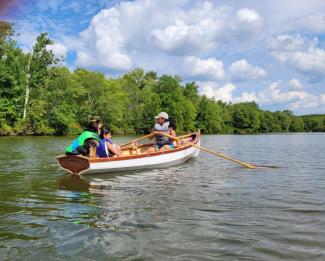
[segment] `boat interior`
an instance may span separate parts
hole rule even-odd
[[[121,148],[123,155],[124,156],[128,156],[145,154],[148,153],[148,149],[154,146],[154,144],[152,143],[141,144],[135,143],[131,143],[124,146],[121,147]],[[182,141],[175,141],[174,144],[175,148],[178,148],[186,146],[186,145],[183,141],[188,142],[192,142],[196,140],[197,136],[197,133],[191,133],[182,136],[178,136]],[[152,152],[153,151],[149,152],[152,153]]]

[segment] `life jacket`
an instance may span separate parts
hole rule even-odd
[[[97,149],[97,155],[99,158],[103,158],[110,157],[112,154],[108,149],[106,145],[107,142],[111,144],[113,144],[113,142],[106,138],[105,138],[101,140]]]
[[[89,131],[85,131],[73,141],[71,145],[66,148],[66,152],[71,153],[76,150],[78,146],[83,146],[86,140],[89,139],[93,139],[99,142],[100,140],[100,139],[97,133]]]
[[[170,123],[168,120],[161,125],[157,123],[154,126],[154,131],[166,132],[164,133],[169,134],[170,134],[169,127]],[[157,135],[155,136],[156,142],[156,144],[161,145],[169,145],[173,142],[167,136],[161,135]]]

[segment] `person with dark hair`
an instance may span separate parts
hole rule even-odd
[[[102,125],[102,122],[98,119],[93,119],[91,120],[90,120],[85,131],[80,134],[72,143],[71,145],[66,148],[66,154],[69,155],[79,155],[88,156],[92,158],[96,158],[96,154],[94,152],[99,144],[100,139],[98,133]]]
[[[90,118],[89,122],[87,126],[86,130],[94,132],[97,132],[99,136],[104,125],[103,123],[98,116],[96,116],[91,118]]]
[[[116,155],[118,157],[123,156],[123,154],[120,147],[116,144],[113,143],[110,139],[112,135],[111,130],[107,127],[105,127],[101,130],[100,137],[101,140],[97,149],[97,156],[100,158],[112,157]]]

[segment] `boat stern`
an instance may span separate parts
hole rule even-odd
[[[64,155],[57,157],[58,162],[60,167],[66,171],[72,174],[80,174],[88,169],[89,169],[89,159],[86,157],[79,155]]]

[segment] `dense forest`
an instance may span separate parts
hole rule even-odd
[[[282,132],[325,131],[325,115],[318,115],[296,116],[289,110],[272,112],[261,110],[255,102],[228,104],[198,94],[198,86],[195,82],[183,83],[180,77],[165,75],[160,76],[154,71],[145,72],[139,68],[116,78],[108,77],[101,73],[79,68],[72,72],[67,68],[60,65],[60,61],[48,47],[53,43],[46,33],[39,34],[30,53],[23,52],[14,39],[15,34],[10,23],[0,21],[0,135],[60,135],[80,132],[86,124],[90,116],[99,116],[116,133],[122,134],[131,133],[148,133],[153,125],[153,117],[161,111],[166,111],[176,123],[178,132],[192,131],[199,128],[205,133],[257,133]]]

